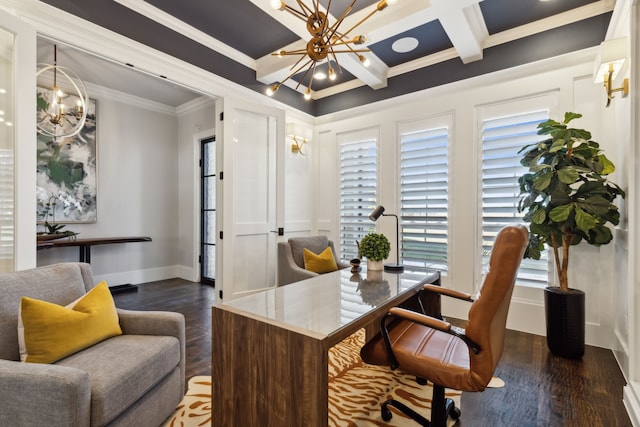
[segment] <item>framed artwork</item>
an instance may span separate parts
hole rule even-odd
[[[96,120],[96,101],[90,98],[87,103],[87,116],[83,128],[74,136],[54,139],[50,136],[38,134],[37,139],[37,217],[39,224],[46,220],[50,223],[89,223],[97,221],[97,167]],[[38,88],[38,121],[45,117],[41,107],[48,104],[49,89]],[[74,105],[78,97],[69,95],[65,102]]]

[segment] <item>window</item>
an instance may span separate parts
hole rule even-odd
[[[428,122],[424,122],[401,126],[400,134],[401,148],[401,174],[400,189],[401,231],[402,263],[413,269],[434,268],[446,273],[448,266],[448,204],[449,168],[448,157],[449,135],[448,127],[427,128]]]
[[[357,258],[358,251],[356,241],[360,241],[362,237],[375,229],[375,225],[367,218],[376,205],[377,144],[377,138],[370,135],[366,136],[360,132],[339,136],[340,152],[340,234],[341,259],[347,259]]]
[[[482,126],[482,268],[486,271],[493,242],[499,230],[508,224],[522,224],[523,213],[518,213],[519,188],[518,177],[529,170],[520,164],[521,155],[517,153],[523,146],[540,141],[542,137],[537,134],[537,124],[550,118],[548,109],[524,113],[483,119]],[[546,286],[548,281],[548,252],[544,251],[540,260],[524,259],[519,270],[517,280],[517,285]]]

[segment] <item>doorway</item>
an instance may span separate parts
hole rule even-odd
[[[216,143],[215,137],[212,137],[201,140],[201,154],[200,158],[201,182],[201,237],[200,274],[201,282],[208,285],[215,286],[215,282],[216,270],[215,271],[216,259],[215,255],[216,249]]]

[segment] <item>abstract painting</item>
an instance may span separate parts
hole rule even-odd
[[[88,223],[97,221],[97,180],[96,107],[96,100],[89,99],[87,103],[87,113],[85,125],[77,134],[69,137],[59,137],[55,140],[50,136],[38,134],[37,141],[37,222],[62,223]],[[43,120],[44,112],[40,109],[48,103],[48,90],[38,88],[38,120]],[[74,104],[76,100],[74,95],[69,95],[69,103]]]

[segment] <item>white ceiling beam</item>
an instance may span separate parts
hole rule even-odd
[[[198,29],[182,21],[154,6],[142,0],[113,0],[116,2],[162,25],[195,41],[212,50],[222,54],[235,61],[251,69],[256,69],[255,61],[250,57],[240,52]]]
[[[463,63],[469,63],[483,59],[483,47],[486,40],[489,36],[486,26],[483,19],[481,10],[478,3],[463,9],[457,9],[439,17],[440,22],[457,52]]]

